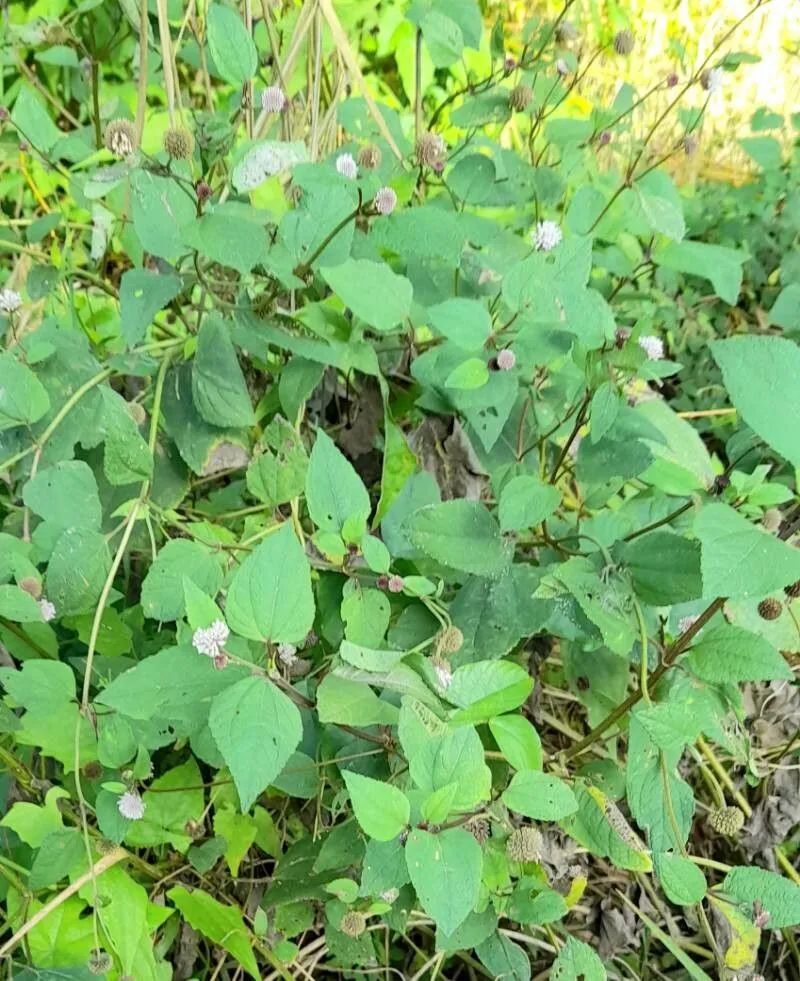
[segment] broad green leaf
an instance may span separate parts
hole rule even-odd
[[[460,710],[453,713],[451,721],[455,724],[487,722],[492,717],[517,708],[529,695],[533,687],[533,680],[524,668],[510,661],[484,661],[460,666],[455,670],[445,696],[448,701],[458,706]]]
[[[381,480],[381,492],[373,522],[373,527],[377,527],[383,520],[416,468],[416,457],[409,448],[402,430],[395,424],[387,410],[384,419],[384,449]]]
[[[42,622],[43,618],[40,607],[30,594],[18,586],[8,584],[0,586],[0,617],[4,617],[9,620],[21,623]]]
[[[377,897],[386,890],[394,888],[399,889],[409,881],[404,844],[399,837],[387,842],[382,842],[372,839],[367,842],[362,869],[360,895]]]
[[[472,836],[462,829],[454,828],[435,834],[416,829],[410,833],[406,845],[406,859],[411,880],[423,909],[446,934],[452,933],[473,909],[478,897],[482,863],[481,848]]]
[[[412,283],[405,277],[397,274],[385,263],[351,258],[338,265],[321,269],[324,279],[344,304],[352,310],[353,314],[375,329],[381,331],[389,331],[401,324],[410,312],[413,295]]]
[[[182,239],[186,246],[197,251],[202,256],[236,270],[246,276],[256,265],[266,265],[269,261],[269,242],[266,229],[263,225],[240,215],[222,211],[206,214],[182,227]]]
[[[335,723],[359,726],[366,726],[378,724],[389,725],[395,724],[397,720],[397,710],[394,705],[380,699],[367,684],[329,673],[319,686],[316,693],[318,718],[321,723]]]
[[[780,653],[764,638],[747,630],[728,624],[707,627],[693,643],[691,650],[683,657],[681,663],[703,680],[713,684],[736,683],[752,681],[792,680],[793,672]]]
[[[110,565],[110,557],[107,543],[103,535],[94,530],[69,528],[57,540],[49,561],[45,582],[45,591],[48,598],[55,606],[59,615],[77,614],[93,610],[102,590]]]
[[[143,819],[131,821],[121,818],[124,827],[124,840],[130,845],[145,847],[169,844],[181,853],[185,853],[193,841],[186,824],[201,821],[205,805],[202,785],[203,779],[197,762],[191,756],[185,763],[168,770],[152,782],[142,796],[145,808]],[[122,816],[118,814],[115,798],[112,805],[118,819]]]
[[[205,420],[215,426],[246,427],[252,425],[254,418],[246,385],[229,332],[223,319],[214,315],[206,315],[197,338],[197,350],[192,370],[192,390],[196,406]]]
[[[120,311],[122,335],[127,345],[132,346],[140,343],[157,313],[179,294],[182,287],[182,282],[179,277],[171,274],[160,274],[148,269],[130,269],[123,274],[120,285]]]
[[[232,808],[226,806],[215,812],[214,819],[214,832],[225,840],[225,848],[224,855],[232,876],[237,877],[241,862],[258,835],[258,827],[254,819],[248,814],[239,814]]]
[[[39,709],[43,711],[57,707],[62,703],[74,700],[76,696],[75,676],[68,665],[58,661],[42,660],[28,660],[22,663],[21,669],[7,668],[0,668],[0,681],[15,703],[27,709]]]
[[[596,952],[585,943],[570,936],[559,952],[557,958],[553,964],[550,976],[551,981],[606,981],[607,973],[603,962]]]
[[[679,905],[693,905],[701,901],[705,895],[707,888],[706,880],[701,870],[688,859],[681,855],[670,853],[655,856],[655,868],[664,891],[670,901]]]
[[[239,87],[255,75],[258,65],[257,51],[252,38],[245,27],[242,17],[234,10],[219,3],[213,3],[207,8],[206,19],[206,27],[208,46],[217,72],[224,80],[232,85]]]
[[[92,917],[85,915],[86,909],[85,902],[77,897],[71,897],[54,909],[31,929],[27,937],[28,948],[32,962],[36,965],[29,976],[29,981],[41,981],[42,974],[56,981],[62,981],[65,971],[78,969],[86,964],[90,954],[95,945],[96,935],[92,925]],[[44,906],[37,900],[32,900],[28,905],[26,911],[28,917],[33,918]],[[14,976],[18,979],[23,973],[15,969]],[[46,968],[53,968],[53,972],[47,972]]]
[[[481,351],[491,332],[491,320],[487,309],[476,300],[461,298],[453,298],[428,308],[427,317],[430,324],[436,331],[466,351]]]
[[[47,154],[62,137],[62,133],[53,121],[45,105],[30,85],[23,83],[19,88],[13,110],[11,114],[11,119],[22,135],[33,144],[40,153]]]
[[[20,363],[10,353],[0,355],[0,432],[21,425],[29,425],[38,421],[50,409],[50,397],[40,381],[28,366]]]
[[[449,389],[469,391],[482,387],[488,382],[490,376],[487,365],[483,359],[474,356],[464,361],[453,369],[444,380],[444,386]]]
[[[509,786],[502,795],[503,802],[512,810],[535,820],[560,820],[578,811],[578,803],[570,787],[562,781],[555,777],[537,770],[522,770],[515,774]]]
[[[190,926],[230,953],[255,981],[260,981],[261,977],[253,950],[254,938],[245,924],[238,908],[222,904],[200,889],[196,889],[191,892],[181,885],[168,890],[167,897],[179,910]]]
[[[289,501],[303,493],[308,465],[308,458],[301,439],[294,429],[286,420],[277,415],[263,433],[264,451],[255,456],[248,467],[246,478],[248,490],[261,501],[274,507]]]
[[[800,579],[800,553],[752,523],[729,506],[721,503],[711,503],[704,506],[695,521],[694,530],[701,544],[701,565],[704,597],[744,598],[750,596],[761,597]]]
[[[105,476],[109,483],[116,487],[149,478],[153,472],[154,463],[147,444],[131,414],[129,406],[121,396],[107,386],[100,389],[103,405],[102,427],[105,443],[103,467]]]
[[[511,766],[517,770],[541,770],[543,757],[540,736],[530,721],[521,715],[503,715],[489,720],[489,727],[501,751]]]
[[[620,559],[631,576],[635,591],[645,603],[655,606],[666,606],[698,599],[703,595],[702,581],[700,568],[701,550],[698,543],[669,532],[657,530],[635,539],[621,548]]]
[[[466,919],[451,934],[445,934],[443,930],[437,929],[436,938],[436,949],[449,951],[466,950],[480,945],[495,932],[498,920],[497,914],[490,903],[487,908],[480,913],[470,913]]]
[[[196,217],[195,205],[190,195],[173,179],[154,175],[143,169],[135,169],[131,178],[133,228],[143,249],[155,255],[167,259],[179,256],[187,251],[181,232],[182,227]]]
[[[407,827],[410,817],[410,802],[402,791],[390,784],[369,778],[352,771],[345,770],[342,775],[348,791],[356,819],[364,832],[371,838],[381,841],[389,841],[395,838]]]
[[[590,405],[590,439],[592,443],[598,442],[609,430],[614,424],[621,405],[621,399],[616,387],[610,382],[604,382],[598,388],[593,395]]]
[[[223,574],[217,557],[208,547],[187,539],[173,539],[165,544],[148,570],[142,585],[141,601],[145,616],[162,621],[178,620],[185,615],[185,601],[183,585],[184,576],[190,578],[198,588],[208,595],[215,596],[222,584]]]
[[[561,494],[555,487],[543,483],[536,477],[529,475],[521,475],[511,479],[502,489],[499,504],[499,518],[502,531],[521,531],[534,527],[551,515],[561,502]]]
[[[361,646],[344,639],[339,650],[339,655],[346,662],[367,671],[388,671],[397,664],[406,656],[406,652],[399,650],[377,650]]]
[[[770,310],[769,315],[770,322],[786,329],[796,331],[800,328],[800,283],[790,283],[781,291]]]
[[[775,450],[792,463],[795,468],[800,467],[800,434],[792,423],[800,410],[800,394],[794,382],[800,371],[800,349],[794,341],[776,336],[743,336],[715,342],[710,345],[713,356],[722,371],[724,382],[732,401],[744,421]]]
[[[102,925],[121,964],[122,970],[131,976],[144,981],[159,981],[160,968],[155,958],[154,946],[150,934],[171,914],[170,910],[150,902],[146,890],[120,867],[116,866],[104,873],[98,882],[98,890],[101,900],[98,911]]]
[[[735,867],[726,876],[722,885],[724,891],[738,903],[745,904],[751,909],[754,902],[758,902],[769,917],[766,925],[768,929],[778,929],[800,925],[800,886],[775,873],[755,867]]]
[[[26,844],[35,849],[40,848],[49,834],[63,830],[63,819],[56,802],[62,798],[70,798],[68,793],[63,787],[53,786],[47,792],[42,806],[26,802],[14,802],[0,821],[0,826],[11,828]]]
[[[420,25],[427,49],[435,68],[446,68],[458,62],[462,55],[464,44],[463,34],[458,24],[439,10],[433,9],[422,18]]]
[[[488,576],[499,574],[510,562],[510,550],[502,538],[498,524],[483,505],[476,501],[452,500],[424,507],[415,513],[410,522],[410,537],[413,544],[434,559],[452,568],[478,575]]]
[[[638,872],[652,872],[652,862],[646,846],[635,833],[614,803],[599,790],[578,780],[574,785],[574,791],[578,804],[578,810],[561,822],[561,827],[574,839],[593,854],[603,858],[608,857],[614,865],[620,868]]]
[[[652,171],[642,180],[638,181],[632,186],[644,219],[653,231],[664,235],[678,242],[684,237],[686,230],[680,196],[669,176],[662,171]]]
[[[309,513],[316,526],[324,531],[340,533],[348,519],[362,519],[366,523],[371,510],[369,495],[356,471],[324,431],[319,428],[311,455],[306,480],[306,497]]]
[[[63,828],[49,832],[43,841],[34,859],[28,884],[31,889],[36,890],[55,885],[73,871],[86,864],[86,851],[82,837],[77,828]]]
[[[664,249],[655,250],[653,258],[656,265],[707,279],[721,299],[730,304],[736,304],[742,280],[742,265],[747,257],[747,252],[718,245],[695,241],[670,242]]]
[[[96,531],[100,529],[101,517],[101,508],[96,479],[90,467],[83,461],[74,460],[59,462],[53,466],[41,470],[24,485],[23,492],[24,503],[43,519],[59,529],[80,528]],[[80,507],[76,507],[76,502],[80,502]]]
[[[228,592],[225,610],[228,624],[233,631],[252,640],[295,643],[304,639],[313,624],[315,611],[309,564],[289,522],[285,522],[279,530],[266,538],[242,563],[233,576]]]
[[[636,418],[652,425],[663,437],[663,442],[646,436],[643,442],[649,449],[654,459],[641,475],[641,479],[667,493],[682,496],[697,490],[706,490],[711,487],[715,474],[708,450],[696,429],[686,420],[682,418],[662,399],[650,399],[641,403],[635,410]]]
[[[529,981],[531,974],[531,962],[526,950],[499,931],[495,931],[492,935],[476,946],[475,952],[484,966],[490,971],[492,977],[506,981]]]
[[[212,702],[209,717],[209,727],[216,743],[232,775],[239,795],[242,812],[248,811],[259,795],[278,776],[302,737],[302,724],[300,714],[295,705],[266,678],[252,677],[239,682],[217,695]]]

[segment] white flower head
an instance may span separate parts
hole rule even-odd
[[[39,599],[39,607],[44,621],[48,622],[55,618],[56,614],[56,608],[53,603],[45,598]]]
[[[684,633],[690,629],[695,624],[700,617],[697,615],[683,616],[679,621],[678,626],[680,633]]]
[[[563,77],[569,74],[569,67],[567,63],[564,58],[558,58],[555,63],[556,70],[559,75]]]
[[[397,202],[397,196],[394,190],[389,187],[382,187],[375,193],[374,204],[375,210],[381,215],[386,216],[390,215],[395,209]]]
[[[7,314],[13,313],[21,307],[22,299],[19,293],[9,288],[3,288],[0,292],[0,312]]]
[[[199,628],[193,633],[192,644],[197,652],[213,658],[219,657],[223,652],[223,648],[228,639],[230,631],[223,620],[216,620],[207,628]]]
[[[511,370],[515,367],[516,361],[516,356],[513,350],[506,348],[499,351],[496,357],[496,362],[498,369],[505,371]]]
[[[296,646],[290,643],[282,643],[277,646],[278,658],[285,666],[289,667],[297,661],[297,650]]]
[[[449,688],[453,677],[452,670],[449,663],[443,659],[438,659],[433,663],[434,672],[438,683],[441,688],[445,690]]]
[[[719,67],[709,69],[704,75],[702,83],[704,88],[708,93],[710,97],[721,91],[724,83],[724,73],[723,69]]]
[[[541,251],[550,251],[556,247],[562,240],[563,236],[560,228],[556,222],[548,220],[538,222],[532,236],[533,244],[536,250]]]
[[[348,153],[343,153],[338,156],[336,160],[336,169],[339,174],[346,178],[352,180],[357,178],[358,170],[356,162],[352,155]]]
[[[663,341],[658,337],[651,335],[643,335],[638,340],[639,345],[645,353],[649,360],[658,360],[663,359],[665,353]]]
[[[127,791],[118,798],[117,805],[119,813],[124,817],[130,820],[139,820],[143,817],[145,810],[145,805],[140,795],[134,791]]]
[[[285,94],[279,86],[273,85],[268,87],[262,92],[261,99],[262,107],[265,112],[272,113],[279,113],[283,111],[287,103],[287,99]]]

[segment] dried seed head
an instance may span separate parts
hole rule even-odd
[[[524,84],[520,84],[511,89],[508,94],[509,104],[513,111],[518,112],[522,112],[526,110],[531,103],[533,97],[533,93],[530,87]]]
[[[389,216],[394,210],[397,203],[397,196],[394,190],[390,187],[381,187],[376,193],[373,204],[377,213],[383,216]]]
[[[446,145],[441,135],[433,133],[423,133],[416,142],[415,149],[415,157],[418,165],[423,166],[433,167],[442,162],[442,158],[446,152]]]
[[[389,583],[389,576],[384,574],[380,574],[376,579],[376,588],[383,590],[388,589]]]
[[[536,227],[532,234],[532,244],[537,251],[550,251],[556,247],[562,240],[562,233],[560,228],[556,222],[549,220],[545,220],[537,223]]]
[[[510,371],[515,367],[516,361],[516,356],[513,350],[506,348],[499,351],[496,356],[496,365],[498,370],[505,371]]]
[[[652,335],[643,335],[638,340],[638,344],[644,352],[648,360],[661,360],[664,356],[664,345],[661,339]]]
[[[774,597],[767,597],[759,603],[757,609],[759,616],[763,619],[770,621],[774,620],[780,617],[783,607],[781,601]]]
[[[97,760],[88,762],[83,768],[81,774],[88,780],[97,780],[103,773],[103,767]]]
[[[490,838],[490,826],[488,821],[483,818],[474,817],[464,824],[464,830],[471,834],[479,844],[483,844]]]
[[[139,820],[143,817],[145,810],[145,805],[139,794],[134,791],[126,791],[117,799],[117,805],[119,813],[124,817],[130,820]]]
[[[22,301],[20,294],[16,291],[8,288],[3,288],[0,292],[0,312],[7,315],[15,312],[20,308]]]
[[[699,138],[694,134],[689,133],[681,141],[681,147],[684,153],[688,157],[693,156],[697,151],[699,147]]]
[[[716,832],[727,837],[735,837],[741,830],[745,822],[745,816],[743,812],[739,807],[733,806],[727,806],[720,808],[715,808],[709,813],[708,822],[711,828]]]
[[[280,643],[277,648],[278,658],[285,666],[290,666],[298,660],[297,655],[297,649],[295,645],[288,643]]]
[[[619,55],[624,56],[630,55],[634,49],[635,43],[635,38],[633,33],[629,30],[625,29],[618,32],[615,36],[613,42],[614,51]]]
[[[579,33],[576,27],[570,21],[562,20],[557,26],[555,30],[555,37],[559,44],[564,44],[575,40],[579,37]]]
[[[163,135],[162,144],[164,151],[176,160],[186,160],[191,157],[194,147],[194,139],[190,131],[181,127],[168,127]]]
[[[543,842],[542,835],[534,828],[527,826],[523,826],[512,833],[506,844],[506,853],[510,859],[520,862],[527,862],[536,861],[540,858]]]
[[[104,134],[104,145],[115,157],[125,158],[134,153],[137,147],[136,131],[133,123],[125,119],[114,119],[107,124]]]
[[[337,157],[335,166],[338,173],[342,176],[350,180],[356,179],[358,175],[358,168],[355,160],[351,154],[347,153],[343,153]]]
[[[18,584],[21,589],[37,600],[41,597],[42,591],[42,586],[41,581],[33,577],[25,577],[18,582]]]
[[[785,587],[784,588],[784,593],[789,597],[793,599],[800,596],[800,580],[799,580]]]
[[[382,159],[382,153],[379,147],[371,144],[360,148],[357,158],[357,162],[358,166],[366,170],[374,170],[380,166]]]
[[[273,85],[268,87],[262,92],[261,99],[262,109],[268,113],[280,113],[286,107],[287,101],[285,94],[281,88]]]
[[[340,928],[341,932],[350,937],[357,938],[363,934],[366,928],[366,916],[361,912],[351,910],[344,915],[340,923]]]
[[[666,80],[666,84],[668,88],[672,88],[676,86],[679,82],[679,77],[676,72],[672,72],[668,74]]]
[[[440,632],[437,638],[436,645],[439,652],[443,654],[448,654],[455,653],[460,650],[464,642],[464,637],[462,631],[457,627],[451,624]]]
[[[612,136],[611,131],[605,130],[600,133],[599,138],[599,142],[600,146],[606,146],[610,144],[612,140]]]
[[[615,332],[615,345],[617,349],[622,349],[630,338],[631,334],[630,330],[623,328],[617,328]]]
[[[721,90],[724,83],[724,74],[722,68],[716,67],[703,71],[700,77],[700,83],[703,89],[711,95],[715,94]]]
[[[783,518],[782,512],[777,508],[768,508],[765,512],[762,518],[762,524],[765,529],[770,532],[775,532],[780,528]]]
[[[113,967],[113,961],[110,955],[104,951],[98,950],[93,950],[89,957],[87,965],[88,970],[92,975],[101,976],[107,973]]]
[[[510,55],[506,55],[504,62],[504,70],[506,74],[510,73],[515,69],[517,65],[517,61],[514,57]]]

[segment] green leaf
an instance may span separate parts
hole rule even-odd
[[[106,478],[111,485],[118,486],[127,484],[150,477],[153,471],[153,460],[147,444],[141,435],[139,429],[130,412],[129,405],[119,394],[106,386],[100,390],[103,403],[102,427],[105,440],[105,449],[103,467]]]
[[[524,668],[510,661],[483,661],[460,666],[455,670],[445,696],[448,701],[458,706],[460,710],[453,713],[452,720],[454,724],[486,722],[494,716],[513,710],[523,703],[533,689],[533,680]]]
[[[491,319],[485,307],[475,299],[453,298],[428,308],[427,313],[428,320],[433,329],[466,351],[481,351],[491,332]]]
[[[356,471],[324,431],[319,428],[310,459],[306,482],[306,497],[309,513],[316,526],[324,531],[341,533],[347,519],[362,519],[366,525],[371,509],[369,495]]]
[[[481,848],[472,836],[462,829],[454,828],[435,834],[416,829],[410,833],[406,845],[406,860],[411,880],[422,907],[446,935],[452,933],[473,909],[478,897],[482,864]]]
[[[503,715],[489,720],[489,727],[501,751],[510,765],[517,770],[541,770],[543,757],[540,736],[529,720],[520,715]]]
[[[377,897],[386,890],[394,888],[399,889],[409,881],[404,844],[399,837],[387,842],[382,842],[372,839],[367,842],[362,871],[360,895]]]
[[[375,329],[381,331],[389,331],[399,325],[409,314],[413,297],[413,286],[406,277],[397,274],[385,263],[374,262],[366,259],[349,259],[336,266],[324,267],[321,271],[324,279],[345,305],[351,309],[353,314]]]
[[[485,361],[480,358],[470,358],[455,367],[447,376],[444,381],[445,388],[467,391],[479,388],[486,384],[489,378],[489,372]]]
[[[167,898],[177,907],[190,926],[201,933],[214,943],[227,950],[255,981],[260,981],[261,977],[253,950],[254,938],[245,924],[238,908],[224,905],[199,889],[190,892],[181,885],[168,890]]]
[[[28,881],[29,888],[35,890],[54,885],[80,866],[86,864],[86,852],[82,836],[76,828],[60,828],[49,833],[43,841],[33,863]]]
[[[367,726],[376,724],[393,725],[397,719],[397,708],[388,702],[380,700],[368,685],[338,675],[334,673],[328,673],[319,686],[316,693],[318,718],[321,723],[335,723],[359,726]]]
[[[748,137],[738,140],[739,144],[750,157],[764,170],[777,170],[782,164],[783,155],[781,143],[773,137]]]
[[[701,901],[705,895],[707,888],[706,880],[701,870],[684,856],[670,853],[655,856],[655,868],[664,891],[670,901],[677,904],[686,906],[693,905]]]
[[[644,219],[652,230],[677,241],[683,239],[686,229],[682,211],[680,197],[668,175],[660,171],[652,171],[644,180],[636,182],[633,186]]]
[[[503,802],[512,810],[535,820],[558,820],[569,816],[578,810],[578,803],[570,787],[554,776],[535,770],[524,770],[516,773],[502,797]]]
[[[31,86],[24,83],[19,88],[18,93],[11,116],[11,120],[20,131],[20,135],[31,142],[38,151],[46,155],[62,137],[62,133],[52,120],[45,106]]]
[[[795,468],[800,467],[800,434],[793,422],[800,410],[800,393],[794,383],[800,371],[800,348],[790,339],[774,336],[745,336],[711,343],[712,355],[722,371],[724,382],[732,400],[744,421],[775,450],[792,463]]]
[[[24,662],[19,670],[12,668],[0,668],[0,681],[15,703],[27,709],[46,711],[57,708],[60,704],[74,700],[76,696],[75,676],[69,666],[61,662],[45,660],[29,660]]]
[[[255,75],[258,65],[257,51],[251,35],[247,30],[240,15],[232,9],[221,4],[213,3],[208,7],[206,15],[206,26],[208,46],[218,75],[230,84],[239,87]]]
[[[700,678],[712,684],[737,683],[752,681],[789,680],[793,679],[793,672],[780,653],[764,638],[742,628],[727,624],[705,628],[681,662]]]
[[[20,623],[41,622],[43,618],[39,605],[28,592],[15,585],[8,584],[0,586],[0,617]]]
[[[208,315],[204,319],[197,340],[197,349],[192,371],[192,390],[196,406],[205,420],[213,425],[224,427],[247,427],[253,424],[254,418],[246,385],[226,323],[220,316]]]
[[[754,902],[758,902],[769,917],[767,924],[767,929],[778,929],[800,925],[800,886],[775,873],[755,867],[735,867],[725,877],[722,887],[735,901],[751,908]]]
[[[266,678],[252,677],[239,682],[214,697],[209,716],[209,727],[216,743],[232,775],[239,795],[242,812],[248,811],[262,791],[277,777],[296,748],[302,735],[301,717],[295,705]]]
[[[40,806],[27,802],[14,802],[0,821],[0,826],[11,828],[23,842],[35,849],[40,847],[49,834],[63,830],[63,820],[56,801],[62,798],[69,798],[68,792],[62,787],[54,786],[47,791],[44,804]]]
[[[110,557],[107,543],[104,536],[93,530],[69,528],[57,540],[49,561],[45,582],[45,589],[48,599],[54,604],[59,615],[69,615],[92,611],[101,593],[110,565]]]
[[[60,462],[40,471],[26,483],[23,489],[24,504],[46,521],[61,529],[80,528],[98,531],[100,527],[102,514],[96,479],[90,467],[84,461],[73,460]],[[76,508],[76,502],[80,502],[80,507]]]
[[[422,508],[413,515],[410,524],[410,535],[412,543],[428,555],[445,565],[462,571],[485,576],[495,575],[503,570],[510,562],[510,550],[502,538],[498,524],[483,505],[476,501],[452,500]]]
[[[31,369],[17,361],[10,353],[0,355],[0,432],[21,425],[29,425],[38,421],[50,409],[50,399],[44,387]]]
[[[407,827],[410,819],[410,803],[405,794],[393,785],[369,778],[352,771],[344,770],[342,775],[350,797],[356,819],[364,832],[371,838],[384,842],[394,839]]]
[[[308,458],[301,439],[290,424],[283,418],[276,416],[265,430],[261,440],[266,448],[253,459],[248,467],[246,478],[248,490],[261,501],[275,507],[303,494],[308,466]]]
[[[592,443],[597,443],[612,427],[617,417],[622,403],[616,386],[609,382],[604,382],[598,387],[593,396],[590,405],[590,438]]]
[[[607,973],[603,962],[594,950],[585,943],[570,936],[559,952],[558,956],[553,964],[550,976],[551,981],[606,981]]]
[[[144,338],[147,328],[153,321],[157,313],[179,294],[183,284],[179,277],[171,274],[160,274],[148,269],[130,269],[123,274],[120,284],[120,309],[122,336],[128,346],[136,345]]]
[[[656,251],[653,258],[656,265],[703,278],[710,281],[716,292],[725,302],[734,305],[737,301],[742,279],[742,265],[748,256],[745,252],[722,246],[695,241],[670,242],[665,248]]]
[[[193,840],[187,829],[187,822],[200,822],[204,809],[203,777],[194,758],[190,757],[186,762],[167,771],[153,781],[142,796],[145,809],[143,818],[136,821],[121,820],[125,828],[124,839],[130,845],[145,847],[169,844],[181,853],[186,853]],[[117,817],[119,817],[114,796],[112,805]]]
[[[313,624],[315,610],[309,565],[302,547],[296,537],[290,522],[286,522],[279,530],[268,537],[248,556],[234,574],[228,592],[225,610],[228,624],[233,631],[251,640],[296,643],[304,639]]]
[[[502,531],[521,531],[534,527],[550,516],[561,503],[561,496],[559,491],[551,485],[542,483],[538,478],[530,475],[522,475],[513,478],[503,486],[499,504],[499,518]]]
[[[190,195],[173,179],[154,175],[146,170],[138,168],[131,174],[133,228],[143,249],[155,255],[168,259],[179,256],[187,251],[182,239],[181,228],[196,217],[195,205]]]
[[[225,807],[215,812],[214,818],[214,833],[225,839],[225,848],[224,855],[232,876],[237,877],[241,862],[258,835],[258,827],[254,819],[249,814],[237,814],[232,807]]]
[[[268,264],[270,252],[266,229],[263,225],[236,214],[218,212],[202,216],[182,227],[182,239],[186,246],[195,250],[203,256],[246,275],[256,266]]]
[[[146,658],[134,667],[120,674],[97,696],[96,701],[113,708],[132,719],[145,720],[171,717],[171,713],[180,713],[183,708],[201,703],[209,703],[214,696],[245,676],[247,669],[231,665],[223,672],[216,669],[211,658],[197,653],[191,646],[165,648]]]
[[[103,874],[99,884],[101,901],[98,905],[98,914],[104,930],[121,965],[121,970],[133,977],[147,981],[159,981],[160,970],[155,955],[155,949],[150,934],[173,913],[170,909],[150,902],[146,890],[120,867],[116,866]]]
[[[701,550],[699,544],[670,532],[656,530],[623,546],[620,552],[621,561],[629,572],[636,592],[644,602],[654,606],[666,606],[698,599],[703,595],[701,571]]]
[[[346,662],[367,671],[388,671],[397,664],[406,656],[406,652],[401,650],[376,650],[352,643],[345,639],[340,646],[339,655]]]
[[[421,20],[420,25],[424,39],[434,67],[439,68],[446,68],[456,63],[461,57],[464,46],[464,40],[462,32],[457,23],[438,10],[432,10]]]
[[[183,580],[186,575],[201,590],[208,595],[215,596],[222,584],[223,574],[218,559],[208,547],[187,539],[173,539],[165,544],[148,570],[142,585],[141,601],[145,616],[162,621],[178,620],[185,615],[185,602]]]
[[[752,524],[732,508],[722,503],[711,503],[704,506],[695,521],[694,530],[701,543],[701,565],[704,595],[735,598],[752,596],[761,597],[800,579],[800,553],[760,528]]]
[[[800,330],[800,283],[790,283],[779,294],[769,312],[769,318],[770,322],[786,329],[795,331]]]

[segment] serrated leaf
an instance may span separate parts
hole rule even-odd
[[[308,509],[314,523],[323,531],[340,533],[348,519],[362,519],[366,525],[371,509],[369,495],[356,471],[326,433],[321,428],[318,432],[310,458],[306,482],[306,497]]]
[[[375,329],[384,332],[397,327],[409,314],[413,297],[412,283],[404,276],[396,274],[386,263],[362,259],[349,258],[344,262],[334,266],[324,267],[321,271],[324,279],[341,300],[356,316]]]
[[[50,399],[44,387],[30,368],[20,363],[10,354],[0,354],[0,432],[21,425],[29,425],[39,420],[50,409]]]
[[[410,802],[402,791],[390,784],[366,777],[352,771],[344,771],[342,775],[350,797],[356,819],[364,832],[371,838],[381,841],[389,841],[395,838],[407,827],[410,817]]]
[[[502,796],[503,801],[509,809],[535,820],[560,820],[578,811],[578,803],[570,787],[562,781],[555,777],[537,770],[525,770],[517,772]]]
[[[426,912],[446,934],[452,933],[469,914],[477,901],[481,875],[482,855],[480,847],[472,836],[459,827],[434,834],[417,829],[410,832],[406,845],[406,859],[409,873],[421,905]]]
[[[245,924],[238,908],[222,904],[198,888],[191,892],[181,886],[168,890],[167,898],[178,908],[189,925],[229,952],[255,981],[259,981],[261,977],[252,947],[254,942],[254,938]]]
[[[431,557],[447,566],[477,575],[495,575],[501,572],[510,562],[510,551],[502,538],[498,524],[481,503],[464,500],[452,500],[424,507],[414,514],[410,522],[410,537],[413,544]]]
[[[131,269],[123,274],[120,285],[120,311],[122,336],[128,346],[136,345],[144,338],[147,328],[153,321],[156,314],[178,295],[182,286],[182,281],[178,276],[158,273],[147,269]]]
[[[208,46],[218,74],[227,82],[239,87],[255,75],[258,64],[257,52],[252,37],[246,29],[241,16],[235,10],[214,2],[208,7],[206,15],[206,26]]]
[[[752,681],[791,680],[794,676],[792,670],[778,651],[764,638],[747,630],[728,624],[705,628],[681,662],[700,678],[712,684],[737,683]]]
[[[722,885],[724,891],[738,903],[745,904],[751,909],[754,902],[758,902],[769,917],[766,924],[769,929],[778,929],[800,925],[800,886],[775,873],[755,867],[735,867],[726,876]]]
[[[142,585],[141,601],[145,616],[164,621],[178,620],[185,615],[185,601],[183,585],[184,576],[190,578],[198,588],[208,595],[216,595],[222,584],[223,575],[218,559],[210,549],[200,543],[186,539],[175,539],[165,544],[150,567]]]
[[[222,318],[214,315],[206,315],[197,338],[197,350],[192,369],[192,391],[197,408],[205,420],[215,426],[240,428],[252,425],[254,418],[246,385],[229,332]]]

